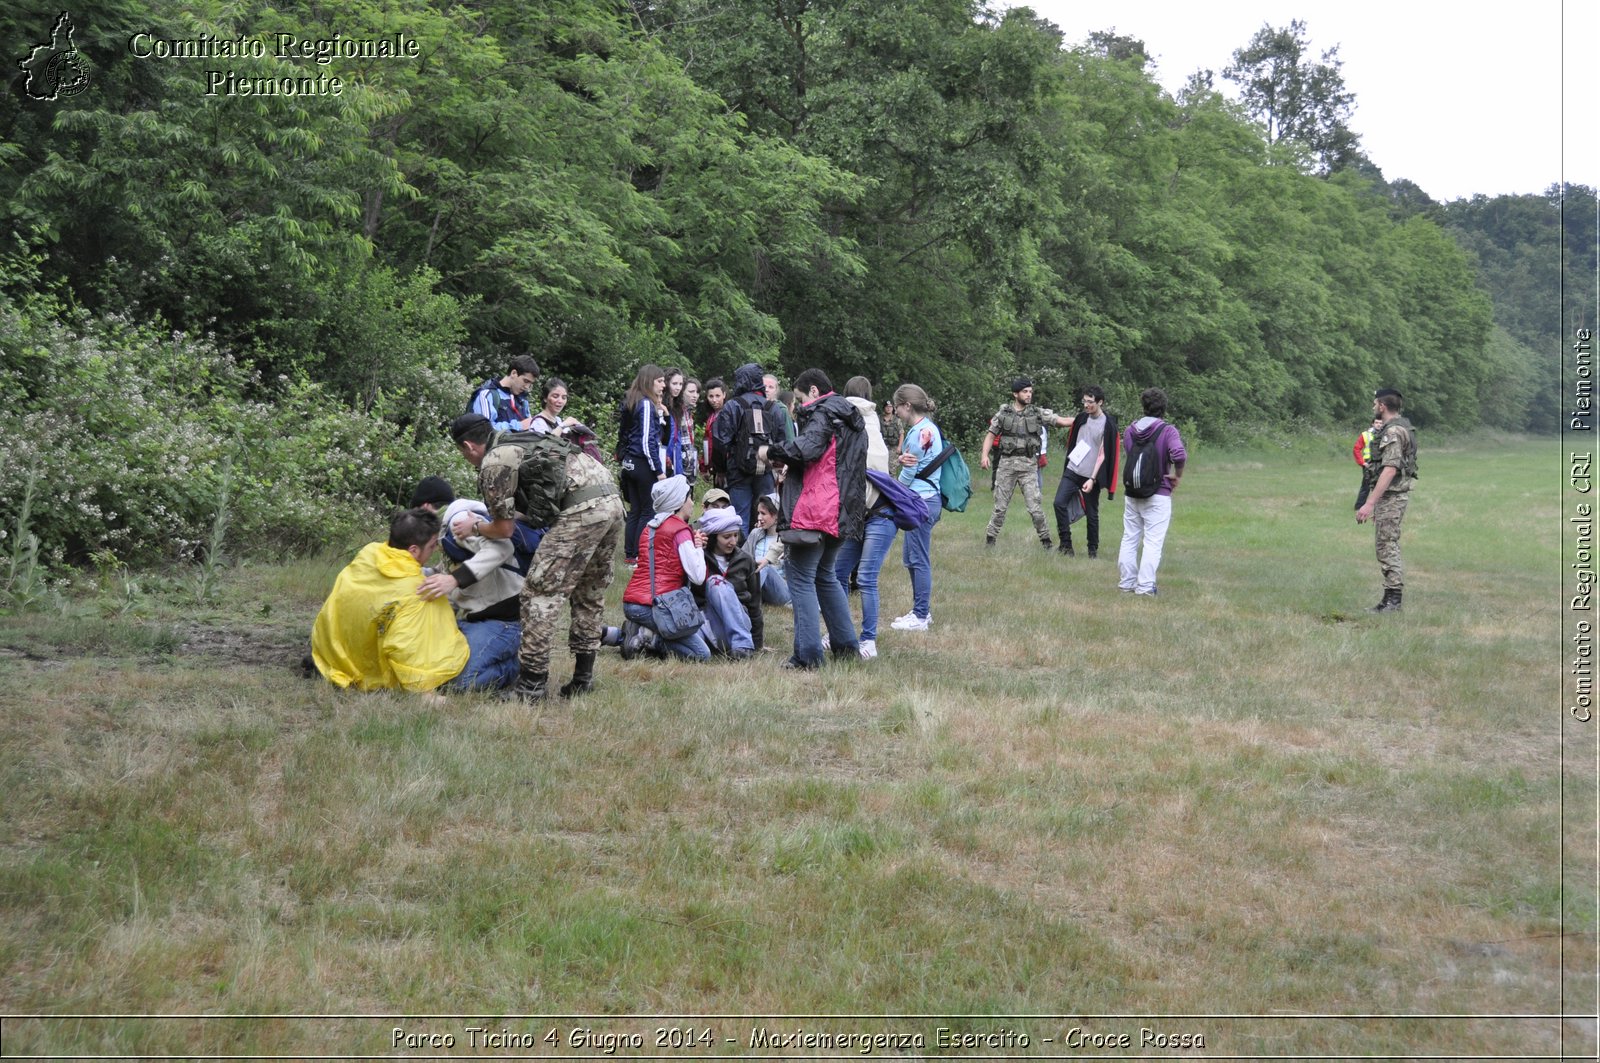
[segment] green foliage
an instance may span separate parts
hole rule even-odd
[[[215,564],[226,540],[237,553],[278,555],[362,534],[380,525],[382,509],[405,500],[415,479],[462,464],[435,427],[420,442],[397,422],[349,409],[320,384],[284,379],[266,386],[212,340],[140,325],[118,316],[58,318],[42,311],[45,301],[0,300],[0,388],[20,401],[0,428],[0,446],[10,458],[0,470],[0,524],[28,526],[39,542],[38,552],[50,569],[99,554],[125,564],[204,558]],[[37,476],[39,489],[27,516],[29,478]]]
[[[1596,190],[1582,185],[1551,186],[1543,195],[1476,196],[1444,205],[1434,212],[1474,261],[1478,285],[1492,298],[1496,323],[1504,328],[1506,337],[1491,348],[1500,379],[1515,383],[1514,397],[1528,391],[1524,401],[1527,416],[1513,426],[1541,433],[1556,433],[1561,425],[1561,361],[1548,353],[1562,348],[1576,329],[1595,325],[1581,298],[1561,306],[1560,292],[1591,291],[1596,270]],[[1486,415],[1486,423],[1503,424],[1502,410]]]
[[[33,530],[32,519],[33,506],[37,497],[38,479],[37,462],[29,465],[21,492],[17,498],[14,525],[10,530],[0,529],[0,541],[6,544],[6,574],[0,585],[0,601],[8,605],[27,607],[36,601],[45,591],[45,581],[39,563],[40,538]]]
[[[220,455],[237,453],[228,533],[256,547],[322,541],[406,494],[406,476],[459,466],[439,436],[474,384],[526,350],[569,382],[574,411],[608,438],[616,400],[639,363],[675,364],[705,379],[746,362],[926,386],[950,435],[973,444],[1015,371],[1037,377],[1043,401],[1065,407],[1084,383],[1101,383],[1126,413],[1141,387],[1161,383],[1197,436],[1226,437],[1244,423],[1350,425],[1380,382],[1404,389],[1419,425],[1553,428],[1544,304],[1562,269],[1536,252],[1560,225],[1559,195],[1438,207],[1402,178],[1391,182],[1357,152],[1335,52],[1308,60],[1303,24],[1261,32],[1228,73],[1247,86],[1243,107],[1228,103],[1200,76],[1174,100],[1150,77],[1145,43],[1105,31],[1074,48],[1024,7],[1000,11],[981,0],[788,0],[768,5],[676,0],[627,7],[600,0],[440,5],[421,0],[359,0],[343,5],[97,0],[73,12],[92,89],[52,105],[0,97],[0,215],[23,242],[0,266],[6,378],[21,402],[5,431],[26,443],[62,512],[39,513],[42,557],[195,555],[215,518]],[[218,95],[201,61],[135,59],[126,44],[140,30],[162,37],[412,37],[417,60],[228,59],[236,77],[339,77],[341,96]],[[68,458],[83,437],[115,440],[116,470],[88,473]],[[1574,271],[1585,264],[1584,228],[1580,209],[1566,217]],[[38,35],[26,12],[0,14],[8,40]],[[1474,285],[1474,257],[1494,296],[1494,316]],[[1277,163],[1317,158],[1324,178]],[[2,474],[13,499],[23,464]]]
[[[1294,19],[1286,29],[1264,24],[1247,45],[1233,52],[1233,63],[1223,70],[1223,77],[1240,85],[1245,108],[1262,124],[1269,144],[1283,144],[1314,158],[1321,173],[1330,173],[1343,167],[1355,153],[1359,138],[1349,128],[1354,96],[1345,89],[1337,46],[1323,52],[1320,63],[1307,58],[1306,23]]]

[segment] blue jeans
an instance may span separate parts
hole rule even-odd
[[[931,612],[932,569],[931,564],[931,531],[942,515],[942,506],[939,499],[928,500],[931,518],[923,527],[905,533],[903,545],[903,562],[910,575],[913,598],[913,614],[919,618],[927,618]]]
[[[836,577],[835,568],[841,540],[823,533],[820,542],[813,544],[789,543],[786,564],[794,614],[794,661],[805,667],[816,667],[822,662],[821,624],[826,623],[831,646],[836,655],[855,655],[859,645],[849,610],[846,592]]]
[[[492,690],[507,687],[518,678],[518,655],[521,639],[521,629],[518,623],[494,620],[458,623],[469,648],[469,658],[461,673],[448,683],[446,689],[453,691]]]
[[[739,600],[737,593],[724,575],[716,574],[707,577],[705,588],[706,598],[701,634],[711,648],[733,656],[747,656],[755,650],[750,614]]]
[[[787,606],[791,604],[791,593],[788,586],[783,564],[774,565],[769,564],[760,570],[760,579],[763,603],[779,606]]]
[[[889,517],[868,517],[862,541],[846,541],[841,545],[835,567],[836,577],[841,586],[847,586],[851,571],[856,570],[860,589],[862,616],[860,639],[865,640],[876,640],[879,606],[879,577],[882,565],[899,529]]]
[[[762,495],[773,493],[774,485],[773,475],[769,472],[756,477],[735,482],[730,479],[727,488],[732,506],[741,518],[743,535],[747,538],[752,528],[755,512],[755,500]]]
[[[664,647],[680,656],[691,660],[702,661],[709,660],[710,650],[700,630],[696,629],[684,637],[674,640],[661,640]],[[624,614],[626,618],[652,631],[656,631],[650,607],[630,602],[624,602]]]

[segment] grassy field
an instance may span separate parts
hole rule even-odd
[[[535,710],[491,699],[346,694],[296,674],[312,616],[346,555],[226,570],[203,605],[191,579],[121,575],[0,621],[0,1005],[6,1054],[308,1054],[829,1055],[1049,1054],[1370,1057],[1595,1054],[1595,1002],[1594,730],[1563,723],[1559,455],[1556,442],[1498,438],[1447,445],[1424,441],[1421,478],[1405,522],[1405,613],[1368,617],[1380,590],[1370,530],[1352,521],[1356,471],[1342,442],[1251,452],[1197,448],[1179,495],[1156,600],[1115,592],[1121,501],[1106,505],[1102,560],[1059,558],[1036,548],[1019,496],[998,547],[981,546],[989,494],[937,527],[933,630],[880,634],[880,659],[798,675],[777,670],[784,653],[701,666],[601,658],[596,695]],[[910,607],[897,547],[884,569],[885,619]],[[800,1032],[882,1033],[875,1043],[764,1040]],[[788,647],[787,612],[771,612],[768,643]],[[467,1027],[509,1031],[496,1046]]]

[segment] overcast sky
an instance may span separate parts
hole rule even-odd
[[[1234,86],[1221,78],[1221,69],[1264,23],[1285,28],[1293,18],[1304,21],[1313,59],[1337,44],[1345,83],[1356,99],[1352,127],[1361,137],[1363,148],[1388,179],[1409,178],[1437,201],[1475,195],[1538,193],[1557,181],[1600,186],[1600,4],[1592,0],[1521,0],[1476,12],[1466,7],[1402,0],[1105,0],[1033,0],[1027,3],[1001,1],[1000,6],[1027,6],[1062,29],[1069,45],[1082,42],[1090,32],[1109,28],[1144,41],[1159,82],[1174,94],[1197,68],[1214,70],[1218,89],[1235,97]],[[1567,133],[1563,161],[1563,108]]]

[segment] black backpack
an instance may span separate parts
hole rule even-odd
[[[758,459],[758,449],[771,443],[773,434],[779,427],[774,415],[775,403],[763,398],[752,398],[747,395],[730,399],[718,417],[726,416],[730,406],[737,409],[737,420],[723,462],[726,471],[744,476],[756,476],[766,471],[766,465]]]
[[[1141,438],[1137,433],[1132,438],[1132,445],[1124,455],[1122,480],[1124,497],[1142,499],[1154,496],[1162,485],[1165,469],[1159,466],[1156,443],[1163,431],[1158,427]]]
[[[515,499],[517,508],[532,528],[547,528],[558,518],[564,506],[567,487],[566,463],[569,456],[580,452],[580,448],[553,433],[545,434],[530,432],[505,432],[495,435],[488,449],[511,444],[522,449],[523,455],[519,468]]]

